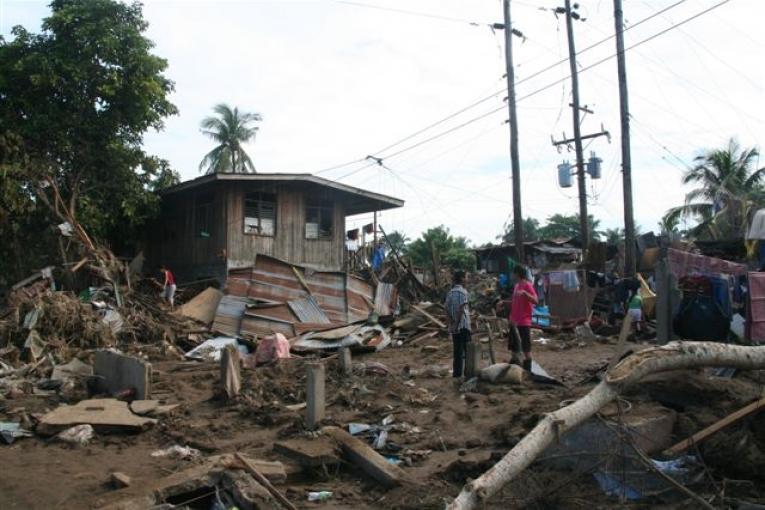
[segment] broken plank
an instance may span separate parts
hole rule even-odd
[[[684,451],[693,445],[699,443],[724,428],[740,420],[745,417],[761,410],[765,405],[765,398],[762,398],[744,407],[720,420],[690,437],[671,447],[662,453],[666,456],[674,456]]]
[[[424,333],[423,333],[416,336],[406,342],[412,344],[421,340],[428,339],[438,335],[439,331],[429,331]]]
[[[433,323],[442,328],[442,329],[446,329],[446,325],[441,321],[432,315],[422,308],[417,305],[412,304],[411,307],[418,312],[424,316]]]
[[[349,461],[356,465],[366,473],[387,488],[391,488],[402,484],[406,477],[406,473],[399,467],[389,463],[385,458],[363,442],[338,427],[329,426],[323,428],[322,432],[335,440],[339,445]]]
[[[283,506],[289,510],[298,510],[285,496],[274,487],[268,479],[259,472],[251,462],[238,453],[235,453],[234,456],[244,467],[246,471],[252,475],[256,480],[258,482],[266,488],[271,495],[275,497]]]

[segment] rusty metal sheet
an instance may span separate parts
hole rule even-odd
[[[348,321],[353,322],[364,320],[368,317],[372,308],[369,304],[372,302],[373,294],[372,286],[365,281],[357,277],[350,275],[346,275],[346,294]]]
[[[246,314],[243,319],[241,325],[241,331],[243,335],[258,336],[266,336],[275,333],[283,333],[287,338],[295,336],[294,329],[292,323],[268,317],[250,314]]]
[[[248,301],[247,299],[235,296],[224,295],[221,299],[217,309],[212,329],[228,336],[238,336],[240,329],[242,320]]]
[[[293,322],[297,321],[297,318],[286,304],[279,304],[277,305],[248,306],[245,312],[245,316],[260,316],[267,317],[288,322]]]
[[[374,304],[376,313],[381,316],[385,316],[392,315],[395,310],[397,297],[397,292],[395,287],[393,284],[385,283],[379,283],[376,289]]]
[[[308,298],[288,301],[289,307],[302,323],[330,324],[330,320],[319,306],[317,300],[310,296]]]

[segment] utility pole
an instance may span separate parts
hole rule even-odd
[[[621,129],[621,143],[623,182],[624,221],[625,243],[625,261],[624,276],[634,276],[636,269],[636,249],[635,228],[632,195],[631,167],[630,132],[626,65],[623,32],[623,19],[622,0],[614,0],[614,15],[617,51],[617,66],[619,86]]]
[[[514,239],[515,251],[520,263],[525,263],[522,208],[521,203],[520,164],[519,158],[518,135],[514,71],[512,45],[512,38],[514,34],[511,21],[511,15],[510,0],[503,0],[504,20],[506,68],[506,74],[508,94],[509,121],[510,131],[510,147],[512,179],[513,213]]]
[[[580,124],[580,107],[577,64],[576,63],[576,53],[574,40],[573,25],[574,18],[579,19],[579,15],[572,12],[571,1],[565,0],[565,10],[568,42],[569,60],[571,76],[572,96],[573,102],[572,106],[574,137],[578,183],[581,240],[583,257],[585,257],[589,242],[589,230],[585,175]]]

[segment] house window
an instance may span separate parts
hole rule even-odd
[[[332,202],[322,201],[307,201],[306,206],[306,239],[320,239],[324,240],[332,238],[333,228],[333,218],[334,208]]]
[[[211,234],[213,213],[213,205],[214,197],[212,193],[202,194],[197,196],[195,204],[194,224],[195,228],[194,231],[196,236],[205,238],[209,238]]]
[[[244,211],[244,233],[268,236],[275,236],[276,212],[276,196],[273,194],[255,192],[245,194]]]

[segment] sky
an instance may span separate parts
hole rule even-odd
[[[263,115],[257,138],[246,147],[259,172],[315,173],[326,178],[404,199],[405,207],[380,213],[379,222],[387,231],[400,230],[414,240],[426,229],[442,224],[477,245],[494,241],[512,215],[509,138],[503,33],[488,26],[503,21],[501,0],[306,0],[194,1],[146,0],[143,8],[154,53],[168,60],[166,75],[176,83],[171,99],[181,112],[167,120],[163,131],[146,133],[145,150],[169,161],[185,180],[199,176],[198,163],[214,144],[200,133],[199,123],[220,102]],[[635,219],[643,231],[655,230],[666,209],[681,204],[687,191],[680,182],[683,171],[705,150],[725,146],[732,136],[743,146],[762,146],[765,127],[765,69],[763,65],[765,0],[624,0],[627,53]],[[563,0],[511,0],[513,26],[526,37],[513,40],[517,98],[523,216],[545,221],[550,215],[578,213],[577,187],[561,188],[557,182],[557,164],[575,161],[573,147],[558,151],[551,140],[572,137],[571,98],[565,20],[552,12]],[[594,111],[581,121],[582,135],[607,130],[612,135],[584,142],[586,158],[592,150],[603,160],[601,179],[587,179],[588,207],[604,228],[623,227],[619,105],[612,0],[579,0],[582,21],[574,22],[581,103]],[[0,0],[0,34],[7,37],[15,24],[36,32],[49,11],[45,2]],[[371,221],[371,214],[348,218],[348,229]],[[383,166],[368,164],[367,155],[383,158]]]

